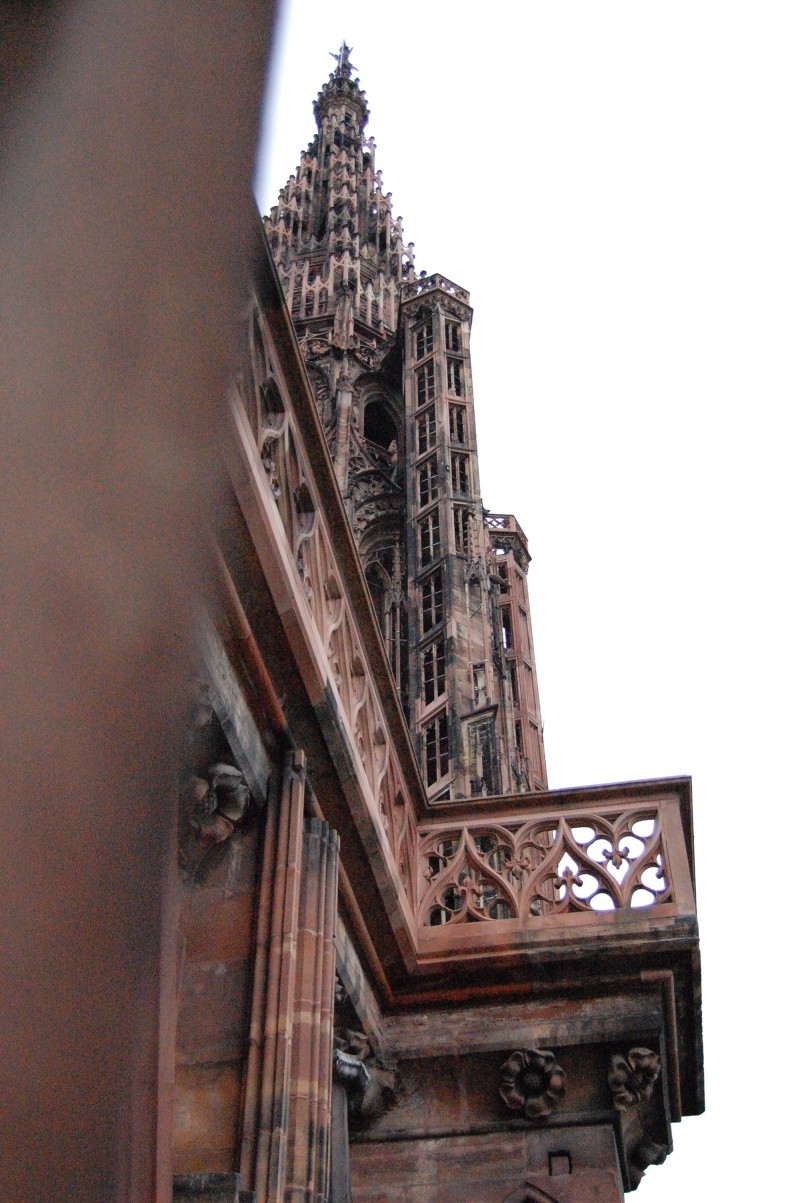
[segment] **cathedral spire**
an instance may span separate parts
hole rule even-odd
[[[391,192],[384,192],[382,173],[375,168],[375,140],[363,134],[369,115],[365,94],[350,59],[351,47],[343,41],[338,53],[330,52],[336,64],[313,104],[317,132],[279,196],[279,202],[266,220],[266,231],[294,319],[325,329],[342,351],[357,333],[367,338],[376,349],[395,333],[398,317],[402,284],[414,280],[413,244],[404,242],[402,220],[393,216]]]

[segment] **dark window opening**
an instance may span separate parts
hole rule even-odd
[[[457,443],[466,444],[466,430],[465,407],[460,405],[450,405],[449,412],[450,436],[452,441]]]
[[[443,619],[443,577],[442,570],[438,569],[425,579],[421,587],[422,615],[422,627],[423,633],[432,629]]]
[[[454,524],[454,539],[456,552],[463,554],[468,554],[469,548],[469,512],[466,508],[460,507],[456,507],[453,512]]]
[[[370,441],[388,449],[391,443],[397,439],[397,429],[385,405],[374,401],[367,404],[364,411],[364,437]]]
[[[434,383],[434,364],[432,359],[417,370],[416,375],[417,405],[418,407],[433,399],[435,390]]]
[[[457,396],[464,396],[464,386],[462,362],[459,360],[447,358],[447,379],[449,392]]]
[[[513,638],[512,621],[510,608],[506,606],[501,609],[501,620],[503,647],[506,650],[514,647]]]
[[[471,783],[473,796],[490,795],[497,792],[499,788],[499,776],[497,758],[495,726],[493,717],[488,717],[470,725],[469,731],[470,754],[472,769]]]
[[[424,729],[424,739],[426,774],[426,782],[429,787],[449,772],[449,742],[446,711],[441,711]]]
[[[420,559],[423,566],[429,564],[440,554],[441,546],[439,512],[438,508],[423,519],[420,524]]]
[[[469,494],[468,456],[454,453],[451,457],[451,466],[452,486],[454,493],[465,494]]]
[[[429,705],[445,692],[445,651],[444,640],[440,640],[424,649],[422,659],[423,693],[425,705]]]
[[[462,348],[460,323],[448,320],[445,324],[445,342],[447,351],[456,352],[460,352]]]
[[[387,583],[385,575],[379,566],[373,563],[369,565],[365,573],[373,605],[381,630],[383,630],[384,607],[387,588]]]
[[[438,466],[437,457],[435,454],[420,466],[418,472],[419,494],[419,506],[425,506],[431,501],[438,497]]]
[[[425,413],[418,421],[417,426],[417,445],[418,454],[423,454],[435,447],[436,443],[436,417],[435,410],[432,408]]]
[[[517,672],[516,664],[510,661],[508,666],[511,689],[512,700],[514,707],[519,707],[519,696]]]
[[[415,330],[415,356],[418,360],[421,359],[431,351],[433,347],[433,327],[432,322],[429,318]]]

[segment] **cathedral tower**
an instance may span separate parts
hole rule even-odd
[[[267,232],[313,388],[340,487],[416,746],[424,781],[431,800],[514,793],[546,788],[546,773],[526,582],[529,555],[525,536],[512,516],[486,514],[480,494],[469,343],[472,313],[467,292],[444,277],[414,271],[414,244],[404,242],[402,219],[393,215],[392,200],[375,165],[375,141],[363,134],[370,114],[344,42],[334,69],[313,105],[317,131],[266,221]]]

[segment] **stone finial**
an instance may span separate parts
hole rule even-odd
[[[499,1093],[510,1110],[523,1112],[525,1118],[533,1120],[543,1118],[550,1114],[564,1097],[566,1090],[566,1073],[556,1062],[554,1054],[546,1050],[531,1049],[514,1051],[501,1067],[501,1082]]]
[[[626,1057],[619,1055],[613,1055],[610,1060],[608,1079],[612,1091],[614,1106],[619,1110],[629,1110],[648,1100],[652,1095],[655,1083],[661,1073],[661,1058],[654,1052],[645,1048],[632,1048]]]

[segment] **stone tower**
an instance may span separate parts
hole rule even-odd
[[[313,104],[317,131],[266,221],[267,233],[288,303],[389,658],[415,742],[423,778],[431,801],[519,793],[548,787],[526,582],[529,557],[526,538],[513,516],[488,514],[481,502],[470,357],[471,309],[467,292],[444,277],[415,271],[413,242],[405,243],[401,218],[393,216],[392,197],[375,166],[375,139],[365,138],[368,104],[343,42],[334,69]]]

